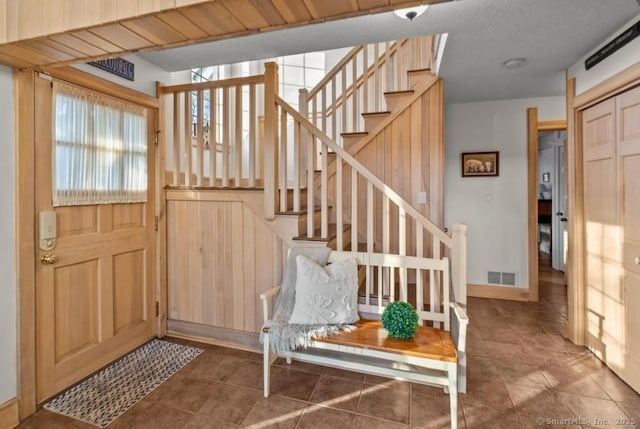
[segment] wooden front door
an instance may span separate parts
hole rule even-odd
[[[71,206],[52,208],[52,90],[50,81],[36,77],[35,89],[36,193],[35,197],[36,215],[43,211],[55,211],[57,220],[57,237],[55,247],[49,251],[37,250],[36,275],[36,338],[37,402],[41,402],[154,337],[155,307],[155,261],[154,200],[154,146],[151,142],[156,112],[147,108],[147,144],[148,199],[146,203]],[[36,231],[36,249],[39,249],[39,231]],[[55,262],[46,258],[55,254]]]

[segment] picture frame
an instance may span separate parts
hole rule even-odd
[[[499,151],[486,151],[482,152],[461,152],[461,167],[462,177],[486,177],[499,176]]]

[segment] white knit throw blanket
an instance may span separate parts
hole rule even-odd
[[[271,352],[279,353],[309,346],[313,337],[324,337],[338,332],[344,326],[336,325],[305,325],[289,324],[288,321],[294,308],[295,298],[295,286],[297,274],[296,259],[297,255],[304,255],[322,266],[326,266],[331,249],[327,247],[292,247],[289,253],[280,290],[276,300],[272,319],[263,324],[260,336],[260,343],[264,343],[264,328],[268,328]]]

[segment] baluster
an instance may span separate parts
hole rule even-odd
[[[209,147],[210,169],[210,186],[216,186],[217,170],[217,117],[216,119],[217,111],[217,89],[212,87],[209,92],[210,96],[210,103],[209,110],[210,108],[209,133]]]
[[[382,95],[380,84],[380,76],[379,53],[379,43],[375,43],[374,48],[374,100],[375,104],[374,107],[374,111],[379,112],[380,110],[380,99]]]
[[[321,129],[325,134],[329,134],[327,132],[327,92],[326,87],[322,89],[321,94]]]
[[[181,185],[181,179],[180,181],[181,172],[182,156],[180,144],[181,140],[180,135],[180,129],[179,125],[180,121],[180,116],[179,93],[175,92],[173,94],[173,147],[174,169],[174,173],[172,183],[174,185]]]
[[[440,282],[440,275],[434,275],[434,271],[432,269],[430,272],[431,307],[431,311],[449,311],[446,308],[442,309],[440,308],[441,302],[441,291],[443,286]],[[437,237],[433,235],[432,240],[432,259],[440,259],[440,243]],[[440,322],[434,322],[434,327],[440,329]]]
[[[398,226],[398,237],[399,255],[406,255],[406,231],[407,227],[406,222],[406,211],[401,207],[399,207]],[[401,284],[406,284],[407,276],[407,268],[401,268],[399,272]],[[407,299],[406,294],[401,294],[400,299],[406,301]],[[406,291],[406,287],[404,290]]]
[[[374,250],[374,190],[373,183],[367,181],[367,244],[367,252],[372,253]]]
[[[300,195],[300,166],[301,162],[300,157],[300,147],[301,125],[299,121],[294,121],[293,128],[294,128],[293,151],[292,155],[293,161],[293,170],[292,175],[293,185],[293,211],[297,212],[301,212]],[[312,215],[312,212],[308,211],[308,215]]]
[[[357,172],[355,168],[351,168],[351,251],[357,251],[358,235],[358,179]]]
[[[324,145],[326,146],[322,146],[321,157],[321,238],[328,238],[328,167],[328,146]]]
[[[308,135],[306,130],[304,127],[300,127],[300,132],[299,136],[300,142],[300,153],[301,157],[300,162],[300,187],[308,187],[309,185],[306,180],[307,178],[307,152],[306,147],[308,144]],[[309,103],[308,98],[308,90],[303,88],[299,90],[299,106],[301,115],[309,121],[308,108]]]
[[[369,85],[368,49],[368,45],[363,45],[363,63],[362,91],[363,96],[361,110],[360,114],[361,113],[365,113],[369,111],[369,98],[368,89]],[[361,121],[361,114],[359,118]]]
[[[256,84],[250,84],[249,105],[249,162],[248,166],[249,170],[249,187],[253,188],[257,185],[255,183],[256,173],[256,124],[257,120],[256,103]]]
[[[197,154],[197,174],[196,183],[201,186],[203,186],[204,170],[204,152],[203,117],[203,90],[199,89],[196,94],[197,105],[196,108],[197,113],[196,124],[196,132]]]
[[[341,99],[341,129],[340,127],[341,132],[346,132],[347,120],[347,110],[346,106],[347,102],[347,65],[345,64],[341,71],[342,90]],[[341,137],[340,143],[341,147],[344,147]]]
[[[185,174],[185,183],[188,187],[192,185],[191,181],[192,167],[192,120],[191,97],[191,91],[184,92],[185,98],[185,111],[184,109],[185,116],[184,120],[185,125],[184,132],[185,147],[184,147],[186,158],[187,164]]]
[[[352,104],[352,124],[351,131],[357,131],[357,126],[358,106],[357,75],[357,56],[354,55],[352,65],[352,92],[351,96]]]
[[[385,88],[383,92],[388,92],[393,90],[392,77],[393,79],[393,67],[391,55],[391,44],[387,41],[385,44]]]
[[[307,210],[311,215],[307,216],[307,237],[309,238],[313,236],[314,230],[314,219],[313,215],[314,205],[314,158],[315,136],[311,135],[309,139],[305,141],[306,146],[305,150],[307,154]]]
[[[385,195],[383,195],[382,204],[382,253],[389,253],[390,249],[390,203],[389,198]],[[388,279],[388,271],[385,277],[385,293],[390,293],[390,285]]]
[[[242,172],[243,144],[243,90],[241,85],[235,85],[235,133],[234,150],[235,170],[234,174],[235,180],[235,187],[237,188],[241,187]]]
[[[344,228],[343,213],[343,161],[339,154],[336,157],[336,187],[335,191],[336,207],[336,230],[338,231],[337,238],[337,246],[336,250],[340,251],[344,249],[343,236],[342,232]]]
[[[331,124],[332,122],[332,134],[331,132],[332,139],[335,143],[337,140],[337,134],[338,130],[337,123],[337,113],[336,108],[337,110],[336,86],[336,79],[335,74],[331,80],[331,88],[332,86],[331,95],[332,117]]]
[[[287,148],[288,144],[287,131],[287,112],[281,109],[280,124],[279,151],[279,170],[280,208],[281,212],[287,211]]]
[[[423,282],[424,270],[418,268],[416,271],[416,306],[419,311],[424,310],[424,290]],[[422,225],[416,222],[416,257],[423,257],[423,229]]]
[[[231,118],[230,111],[230,92],[229,87],[224,87],[223,92],[223,117],[222,121],[223,137],[222,169],[222,187],[229,187],[229,165],[230,143]]]

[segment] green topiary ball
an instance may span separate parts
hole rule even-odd
[[[405,339],[412,338],[417,330],[418,326],[418,314],[409,303],[401,301],[390,302],[385,309],[381,317],[381,321],[383,326],[388,332],[390,336],[399,339]]]

